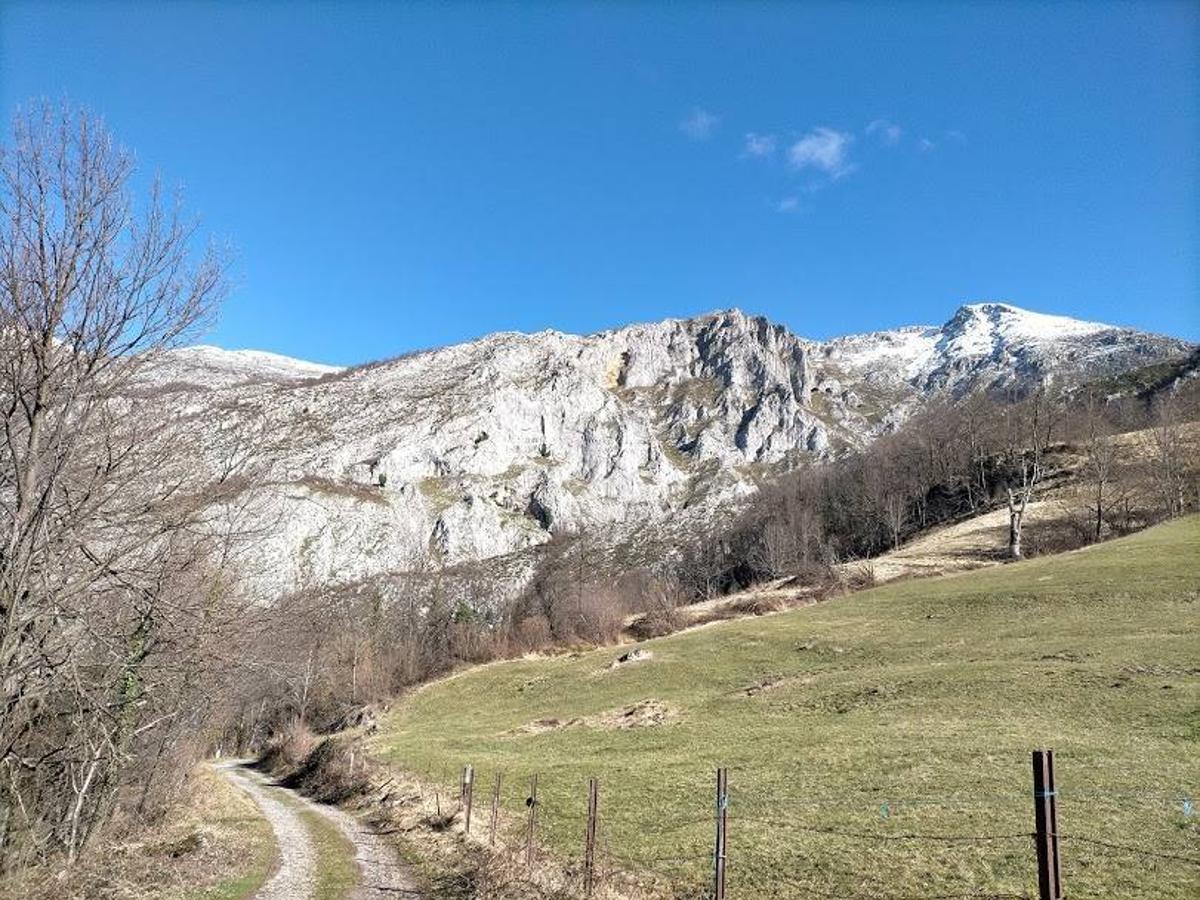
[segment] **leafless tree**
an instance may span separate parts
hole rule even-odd
[[[1195,479],[1195,442],[1189,439],[1189,431],[1185,425],[1186,419],[1179,397],[1167,393],[1157,401],[1154,408],[1149,443],[1149,468],[1163,516],[1170,517],[1181,514],[1188,508],[1187,493],[1189,481]]]
[[[220,616],[229,588],[220,546],[227,529],[218,495],[233,483],[210,479],[190,466],[180,443],[190,424],[161,398],[138,397],[134,387],[140,368],[203,324],[225,288],[220,255],[193,247],[195,229],[154,185],[144,199],[132,197],[133,158],[117,146],[101,122],[82,111],[44,104],[17,116],[10,142],[0,150],[0,559],[0,811],[0,860],[0,868],[61,849],[71,858],[108,815],[131,759],[168,728],[187,727],[183,695],[196,696],[197,661],[210,651],[204,625]]]
[[[1061,416],[1062,408],[1059,398],[1044,386],[1035,391],[1031,396],[1003,407],[1006,439],[1005,453],[1009,479],[1006,489],[1009,524],[1008,553],[1011,559],[1022,559],[1022,532],[1025,514],[1030,500],[1045,474],[1045,456]]]
[[[1119,499],[1114,489],[1120,457],[1101,399],[1090,394],[1083,400],[1083,443],[1084,457],[1083,474],[1087,485],[1088,510],[1091,520],[1091,538],[1096,541],[1101,540],[1106,515]]]

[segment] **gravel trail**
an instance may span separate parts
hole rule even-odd
[[[256,900],[299,900],[313,896],[315,886],[316,856],[307,828],[295,810],[278,799],[268,790],[265,779],[248,769],[241,762],[228,762],[217,765],[216,769],[249,795],[258,806],[272,827],[280,857],[280,864],[277,871],[256,894]]]
[[[401,862],[394,851],[384,839],[355,817],[337,808],[319,805],[305,799],[308,804],[334,823],[355,847],[356,857],[360,872],[360,886],[351,894],[352,900],[382,900],[386,898],[400,898],[404,900],[420,900],[422,894],[407,865]]]
[[[280,868],[255,896],[255,900],[308,900],[314,896],[317,871],[317,855],[307,828],[296,808],[272,795],[283,791],[299,805],[315,812],[333,824],[353,844],[360,875],[359,884],[350,894],[350,900],[382,900],[387,897],[405,900],[420,900],[422,895],[408,867],[402,863],[387,842],[354,817],[339,809],[315,803],[288,789],[280,787],[237,760],[215,765],[218,771],[247,793],[259,807],[273,828],[280,855]]]

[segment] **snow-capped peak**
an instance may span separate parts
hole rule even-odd
[[[1008,339],[1031,340],[1053,340],[1084,336],[1107,330],[1112,330],[1113,326],[1077,319],[1071,317],[1034,312],[1004,302],[986,301],[962,306],[944,328],[948,334],[980,329],[997,333]]]
[[[146,375],[146,380],[159,385],[179,383],[211,388],[222,388],[250,381],[288,381],[315,377],[341,371],[340,367],[301,360],[270,352],[254,350],[228,350],[210,345],[197,345],[170,350],[154,361]]]

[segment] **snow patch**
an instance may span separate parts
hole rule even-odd
[[[343,370],[339,367],[301,360],[270,352],[254,350],[229,350],[209,345],[196,345],[168,351],[155,361],[144,376],[146,381],[159,385],[177,382],[209,388],[224,388],[250,381],[269,381],[276,382],[318,377]]]

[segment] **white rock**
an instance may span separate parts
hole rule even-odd
[[[220,465],[235,442],[254,432],[265,438],[255,453],[276,482],[261,492],[257,509],[264,535],[248,553],[246,564],[264,597],[316,584],[354,581],[408,568],[431,555],[442,565],[497,557],[534,547],[559,531],[601,530],[614,541],[647,530],[689,527],[750,493],[761,471],[867,444],[935,396],[1116,372],[1187,353],[1189,344],[1134,331],[1027,312],[1004,303],[965,305],[942,327],[918,326],[815,343],[739,310],[628,327],[585,337],[549,331],[531,335],[506,333],[347,371],[249,351],[190,348],[166,355],[146,377],[150,386],[204,385],[185,393],[205,431],[197,449],[199,464]]]

